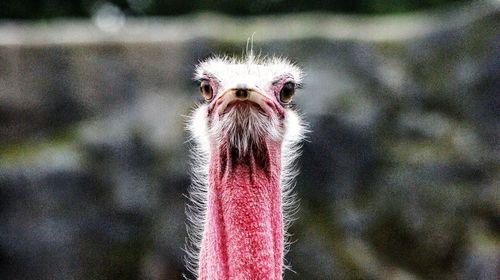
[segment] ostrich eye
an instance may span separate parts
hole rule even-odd
[[[285,83],[280,92],[280,101],[283,103],[289,103],[292,99],[294,95],[295,91],[295,83],[291,82],[286,82],[288,83]]]
[[[205,80],[201,82],[200,86],[200,90],[201,94],[207,102],[213,98],[213,90],[209,82]]]

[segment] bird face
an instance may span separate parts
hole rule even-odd
[[[241,60],[230,58],[212,58],[200,63],[196,70],[195,77],[199,82],[200,92],[205,101],[204,108],[208,122],[208,130],[215,140],[228,143],[244,154],[251,145],[260,144],[265,138],[276,140],[282,139],[286,129],[285,123],[287,116],[291,114],[290,105],[296,91],[300,86],[302,75],[300,69],[286,60],[277,58],[255,59],[251,56]]]
[[[300,86],[301,78],[301,72],[297,67],[287,61],[280,59],[275,59],[244,61],[239,61],[234,59],[222,58],[212,58],[200,64],[196,72],[196,78],[200,83],[200,91],[208,106],[208,114],[213,114],[222,115],[226,113],[233,107],[254,106],[260,110],[269,117],[276,116],[283,118],[285,114],[285,109],[290,105],[296,90]]]

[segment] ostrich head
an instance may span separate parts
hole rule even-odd
[[[195,73],[204,102],[194,110],[188,128],[194,141],[193,162],[193,183],[190,193],[191,203],[187,211],[192,223],[188,229],[190,240],[187,247],[188,255],[188,268],[201,279],[281,279],[284,265],[283,257],[287,248],[286,229],[291,219],[290,215],[294,208],[291,181],[295,174],[293,163],[298,154],[298,146],[303,136],[304,129],[301,119],[294,109],[292,103],[294,95],[301,84],[302,74],[299,68],[285,59],[277,58],[256,58],[251,54],[242,59],[213,57],[199,64]]]

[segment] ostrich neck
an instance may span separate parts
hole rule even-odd
[[[208,198],[206,222],[200,252],[199,279],[282,279],[283,253],[283,220],[280,181],[281,142],[266,141],[263,145],[253,146],[246,156],[240,156],[233,150],[224,146],[213,147],[210,161]]]

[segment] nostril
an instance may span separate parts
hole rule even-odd
[[[246,98],[248,97],[248,93],[247,90],[245,90],[239,89],[241,90],[237,90],[236,93],[236,97],[239,98]]]

